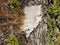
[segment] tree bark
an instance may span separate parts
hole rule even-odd
[[[14,33],[18,37],[19,43],[20,45],[45,45],[45,42],[44,42],[44,36],[47,30],[49,29],[47,29],[47,21],[49,21],[48,16],[45,9],[45,6],[44,5],[45,2],[44,2],[45,0],[43,0],[43,4],[41,3],[43,8],[43,11],[42,12],[43,12],[42,19],[41,22],[39,22],[38,26],[30,34],[30,36],[28,38],[26,37],[26,33],[25,32],[23,32],[19,34],[16,34]],[[1,40],[0,40],[0,43],[2,45],[1,43]],[[41,0],[42,1],[42,0]],[[4,43],[4,42],[3,43]],[[4,44],[3,45],[4,45]]]
[[[26,38],[26,37],[24,32],[23,32],[20,34],[19,35],[17,34],[19,38],[20,45],[45,45],[45,40],[44,42],[45,38],[44,40],[45,36],[44,38],[46,31],[47,33],[48,28],[47,27],[47,22],[49,21],[49,17],[47,13],[45,8],[47,7],[43,6],[43,14],[42,19],[40,23],[38,25],[34,30],[34,32],[33,30],[28,38]]]
[[[47,28],[47,24],[46,23],[48,18],[46,17],[48,16],[44,16],[42,19],[42,20],[39,24],[34,30],[35,31],[32,31],[29,37],[30,38],[26,38],[25,33],[23,32],[20,34],[19,35],[17,34],[19,39],[20,45],[45,45],[44,38],[44,36],[46,32],[48,29]]]

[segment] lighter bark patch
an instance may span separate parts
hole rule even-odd
[[[41,20],[42,14],[42,10],[41,5],[36,5],[32,6],[26,6],[25,9],[25,14],[24,27],[24,31],[26,32],[26,36],[29,37],[30,33],[35,29],[33,28],[36,28],[38,24]]]

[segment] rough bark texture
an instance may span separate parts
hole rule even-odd
[[[47,28],[47,24],[46,23],[48,18],[46,17],[48,16],[43,16],[42,20],[36,28],[37,29],[33,29],[35,30],[30,34],[29,38],[26,38],[24,32],[23,32],[20,34],[19,35],[17,34],[19,38],[20,45],[45,45],[44,39],[44,35],[48,29]]]
[[[14,34],[18,37],[20,45],[45,45],[44,40],[44,36],[45,32],[49,29],[47,29],[47,24],[46,24],[48,20],[49,22],[48,16],[46,12],[46,10],[41,11],[43,12],[42,19],[38,26],[34,29],[34,32],[33,30],[28,38],[26,38],[26,34],[27,33],[23,32],[19,34],[15,34],[17,33]],[[5,38],[5,41],[0,40],[0,45],[7,45],[6,44],[6,39],[8,38]],[[42,6],[44,10],[45,8],[44,4],[45,2],[45,0],[40,0],[42,1],[41,4],[43,2]],[[1,36],[0,34],[0,38],[3,38]],[[3,44],[3,43],[4,43],[5,44]]]
[[[17,34],[19,38],[20,45],[45,45],[44,38],[44,36],[47,30],[48,30],[47,25],[48,20],[49,22],[49,17],[46,11],[45,5],[41,6],[43,7],[43,14],[42,19],[38,26],[33,30],[35,31],[32,31],[29,37],[30,38],[27,38],[23,35],[25,35],[23,31],[23,33],[20,34],[22,35],[18,34],[20,35]]]

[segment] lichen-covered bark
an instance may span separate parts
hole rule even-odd
[[[49,17],[45,9],[45,6],[43,6],[43,14],[42,19],[40,23],[38,25],[31,33],[29,37],[30,38],[26,38],[24,35],[24,33],[21,33],[21,37],[17,34],[20,40],[20,45],[45,45],[45,40],[44,42],[45,38],[46,37],[44,37],[47,30],[48,30],[47,25],[48,20],[49,22]]]
[[[46,32],[48,29],[47,28],[47,24],[46,24],[48,17],[49,16],[43,16],[42,20],[39,24],[34,30],[35,31],[32,31],[29,37],[30,38],[27,38],[23,35],[25,35],[23,32],[20,34],[19,35],[17,34],[19,38],[20,45],[45,45],[44,38],[44,36]]]
[[[46,12],[44,4],[45,2],[44,1],[46,0],[39,0],[43,2],[40,2],[42,6],[42,14],[43,12],[42,17],[41,23],[40,21],[37,26],[36,25],[36,29],[35,27],[34,29],[30,34],[28,38],[26,37],[26,33],[24,31],[20,33],[16,33],[16,32],[12,34],[16,35],[19,41],[19,44],[22,45],[45,45],[44,38],[45,33],[48,29],[47,28],[47,24],[46,24],[48,20],[49,22],[48,16]],[[3,31],[4,32],[0,34],[0,39],[1,37],[0,41],[0,45],[6,45],[7,43],[8,36],[12,33],[10,31],[11,29],[10,30],[9,27],[9,26],[7,27],[3,27],[5,28],[7,29]],[[39,4],[39,3],[36,2],[36,4],[40,5]],[[32,3],[34,6],[35,2],[34,1],[34,4]],[[1,26],[0,28],[2,30],[1,28],[2,28]],[[8,30],[7,32],[8,28],[9,30],[9,32]],[[30,3],[29,2],[29,4],[30,4]],[[18,26],[19,26],[19,25],[18,24]]]

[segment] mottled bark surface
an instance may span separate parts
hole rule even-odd
[[[19,35],[17,34],[19,38],[20,45],[45,45],[44,42],[44,37],[45,33],[48,29],[47,30],[47,26],[46,22],[48,18],[46,16],[42,18],[42,20],[39,24],[34,30],[33,33],[32,31],[29,37],[30,38],[26,38],[24,32],[23,32],[20,34]]]
[[[45,45],[44,39],[45,37],[44,36],[47,30],[48,30],[47,25],[48,20],[49,22],[49,18],[47,17],[49,17],[46,12],[45,8],[44,6],[43,10],[44,8],[43,13],[42,19],[38,26],[33,30],[35,31],[32,31],[29,37],[30,38],[27,38],[23,35],[25,35],[23,31],[23,33],[20,34],[22,35],[19,35],[17,34],[19,38],[20,45]],[[45,11],[44,12],[44,10],[45,10]]]
[[[47,21],[49,21],[47,14],[45,10],[42,10],[43,14],[42,13],[42,18],[41,22],[39,22],[38,26],[31,32],[29,37],[27,39],[26,34],[25,32],[21,32],[20,34],[16,33],[13,34],[16,35],[18,37],[20,45],[45,45],[44,40],[44,36],[45,32],[49,29],[47,29],[47,23],[46,25]],[[10,35],[10,30],[9,32],[5,30],[3,31],[7,33],[2,34],[4,33],[2,33],[0,36],[1,39],[0,40],[0,45],[6,45],[8,36]],[[41,9],[45,9],[44,2],[45,3],[44,1],[46,0],[41,0],[42,1],[41,4],[43,8],[44,6],[44,8]],[[5,40],[2,39],[3,37],[4,39]],[[1,27],[0,28],[2,31]],[[36,4],[38,4],[37,2]],[[6,34],[7,34],[7,35],[6,36]]]
[[[20,41],[20,45],[45,45],[44,38],[44,36],[47,30],[48,30],[47,25],[48,20],[49,22],[49,18],[47,17],[49,17],[46,12],[45,7],[43,4],[43,14],[42,19],[38,26],[33,30],[35,31],[32,31],[29,37],[29,38],[24,37],[24,33],[20,38],[21,38]],[[22,42],[22,43],[21,44],[21,42]]]

